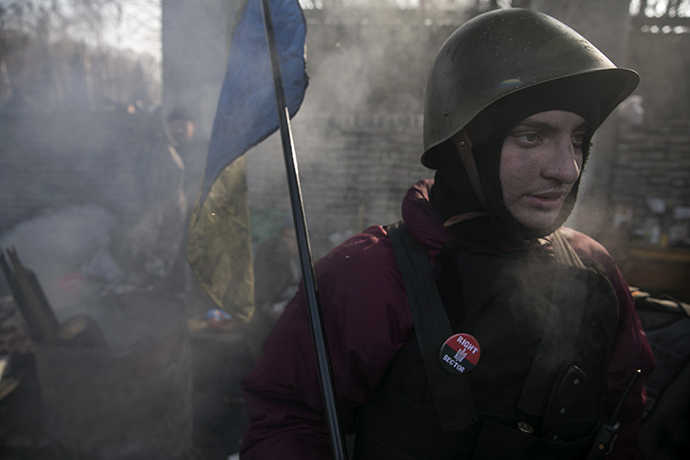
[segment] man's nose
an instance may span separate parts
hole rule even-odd
[[[575,182],[578,178],[581,172],[582,156],[581,147],[574,145],[570,137],[566,139],[559,140],[548,161],[548,163],[544,169],[544,176],[551,179],[556,179],[561,182],[567,184]]]

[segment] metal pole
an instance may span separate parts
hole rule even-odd
[[[268,47],[273,74],[280,130],[290,197],[300,259],[303,282],[315,351],[323,404],[334,460],[346,460],[344,439],[340,428],[332,373],[316,281],[302,198],[297,162],[290,125],[288,109],[286,105],[274,32],[268,0],[261,0]]]

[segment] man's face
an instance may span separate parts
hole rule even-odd
[[[195,130],[195,125],[194,121],[177,119],[169,121],[169,127],[171,135],[175,141],[182,145],[189,143],[193,139]]]
[[[580,174],[583,162],[582,143],[587,131],[587,124],[583,118],[571,112],[555,110],[535,114],[523,120],[513,127],[503,143],[500,162],[500,179],[503,191],[504,204],[515,219],[529,229],[538,230],[547,230],[554,224],[570,191]]]

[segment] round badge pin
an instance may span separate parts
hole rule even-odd
[[[460,333],[452,336],[447,339],[441,348],[439,357],[442,365],[446,371],[452,374],[459,375],[471,371],[477,364],[480,358],[481,351],[477,339],[470,334]]]

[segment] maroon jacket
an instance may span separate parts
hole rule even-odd
[[[393,248],[384,228],[376,225],[351,238],[333,250],[316,264],[317,279],[343,429],[348,433],[354,432],[355,409],[371,398],[395,355],[406,344],[413,330],[413,321]],[[242,382],[251,424],[243,439],[241,454],[243,460],[279,458],[285,460],[330,459],[331,453],[324,417],[305,298],[301,288],[278,322],[265,344],[265,355]],[[655,365],[626,283],[611,257],[602,246],[582,233],[567,229],[567,239],[581,257],[593,259],[603,265],[618,297],[620,309],[618,331],[609,366],[605,404],[611,412],[634,369],[641,368],[644,374],[627,399],[623,416],[623,426],[610,459],[642,458],[636,443],[639,421],[645,398],[642,384]],[[415,237],[426,249],[432,264],[445,242],[458,235],[442,226],[442,218],[429,203],[429,191],[434,181],[420,181],[409,190],[403,202],[402,214],[407,226]]]

